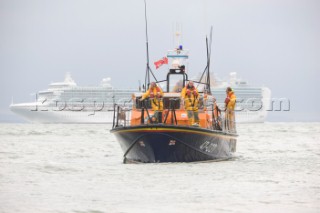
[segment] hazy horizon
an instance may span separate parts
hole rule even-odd
[[[267,121],[289,122],[294,121],[320,121],[319,99],[316,93],[319,89],[320,71],[320,1],[312,0],[279,0],[268,0],[188,1],[177,0],[173,1],[164,0],[160,1],[147,1],[148,28],[150,61],[153,71],[158,77],[166,73],[165,67],[155,71],[153,62],[165,56],[167,50],[173,48],[173,26],[178,22],[182,27],[182,42],[185,48],[190,50],[189,76],[202,72],[206,64],[205,36],[209,34],[210,26],[213,26],[212,61],[211,70],[222,79],[227,79],[230,72],[237,72],[238,76],[246,80],[253,86],[266,86],[272,90],[272,98],[287,98],[290,102],[290,111],[277,111],[269,112]],[[16,103],[33,101],[35,97],[29,95],[46,89],[51,82],[63,81],[66,72],[70,72],[77,85],[98,85],[103,78],[111,76],[113,86],[117,88],[137,88],[139,79],[143,83],[146,66],[144,4],[143,0],[136,1],[122,0],[117,1],[105,0],[85,1],[79,0],[59,1],[39,0],[1,0],[0,5],[0,89],[0,122],[19,122],[23,120],[9,111],[9,106],[12,101]],[[123,80],[124,75],[128,80]]]

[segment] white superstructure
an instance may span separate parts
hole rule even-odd
[[[36,96],[36,101],[31,103],[10,104],[11,111],[24,118],[24,119],[33,123],[113,123],[114,104],[125,105],[131,106],[131,94],[138,91],[138,89],[114,89],[110,83],[110,78],[103,79],[100,86],[92,87],[94,86],[81,87],[76,84],[68,73],[67,74],[64,81],[50,84],[48,89],[44,91],[39,91]]]
[[[236,107],[236,122],[243,123],[253,123],[264,122],[267,116],[268,110],[270,108],[271,90],[267,87],[255,87],[251,86],[245,81],[237,78],[236,73],[232,72],[230,75],[229,81],[221,81],[214,77],[212,78],[213,80],[211,90],[212,94],[216,99],[218,106],[223,109],[225,104],[224,105],[224,101],[226,97],[226,89],[229,85],[233,89],[236,96],[237,96]]]
[[[110,83],[111,78],[104,78],[99,86],[89,86],[85,87],[79,86],[75,83],[68,73],[63,82],[51,83],[48,89],[37,93],[36,101],[29,103],[10,104],[10,110],[22,117],[26,120],[33,123],[113,123],[114,103],[131,107],[131,98],[132,94],[140,91],[137,89],[114,89]],[[230,81],[220,81],[214,77],[212,81],[212,94],[216,99],[219,106],[223,108],[226,95],[225,91],[227,86],[231,86],[234,90],[237,97],[237,102],[236,121],[241,123],[252,122],[264,122],[266,118],[270,102],[271,91],[266,87],[253,87],[248,85],[247,82],[237,79],[235,73],[230,73]]]

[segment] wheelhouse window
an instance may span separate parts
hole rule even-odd
[[[180,74],[181,73],[171,73],[173,74],[169,75],[168,82],[168,87],[169,85],[168,90],[169,88],[168,92],[175,93],[180,93],[182,91],[184,79],[185,76]]]

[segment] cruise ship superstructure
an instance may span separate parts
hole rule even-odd
[[[261,86],[263,87],[253,86],[249,85],[247,81],[237,78],[237,72],[231,72],[228,81],[221,81],[214,77],[213,78],[211,90],[217,102],[221,109],[225,108],[224,107],[224,101],[226,97],[225,89],[229,86],[233,89],[237,97],[236,107],[235,112],[236,118],[236,122],[241,123],[257,123],[264,122],[266,119],[268,111],[270,107],[271,94],[271,90],[267,87]]]
[[[34,123],[113,123],[114,103],[130,108],[132,104],[131,99],[132,94],[139,91],[139,89],[114,89],[110,83],[111,79],[107,78],[103,79],[100,86],[78,86],[71,77],[70,74],[66,74],[65,80],[62,82],[50,83],[48,89],[37,93],[35,102],[12,104],[10,106],[11,111],[28,121]],[[253,87],[247,84],[247,82],[237,79],[236,73],[230,73],[230,77],[229,81],[220,81],[216,78],[212,81],[212,93],[221,109],[224,109],[224,102],[226,95],[225,90],[227,86],[231,86],[237,95],[236,122],[242,123],[259,122],[264,122],[267,116],[267,109],[269,108],[271,92],[267,87]]]
[[[77,85],[67,72],[64,82],[50,83],[48,89],[44,91],[39,91],[36,95],[36,102],[27,103],[11,104],[10,107],[11,111],[22,117],[26,120],[33,123],[113,123],[114,103],[126,105],[130,106],[131,94],[138,91],[138,89],[114,89],[110,83],[110,78],[103,79],[100,86],[91,86],[83,87]]]

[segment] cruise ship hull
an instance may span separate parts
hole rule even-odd
[[[25,120],[32,123],[107,123],[111,124],[113,121],[113,116],[114,112],[113,110],[95,111],[78,111],[64,110],[58,111],[60,110],[45,109],[37,108],[35,104],[14,104],[10,106],[10,110],[21,117]]]
[[[143,163],[166,162],[192,162],[214,160],[225,160],[231,158],[236,148],[236,135],[196,127],[178,126],[156,124],[154,125],[143,125],[127,127],[117,127],[111,130],[120,144],[124,154],[124,163],[134,163],[139,162]]]

